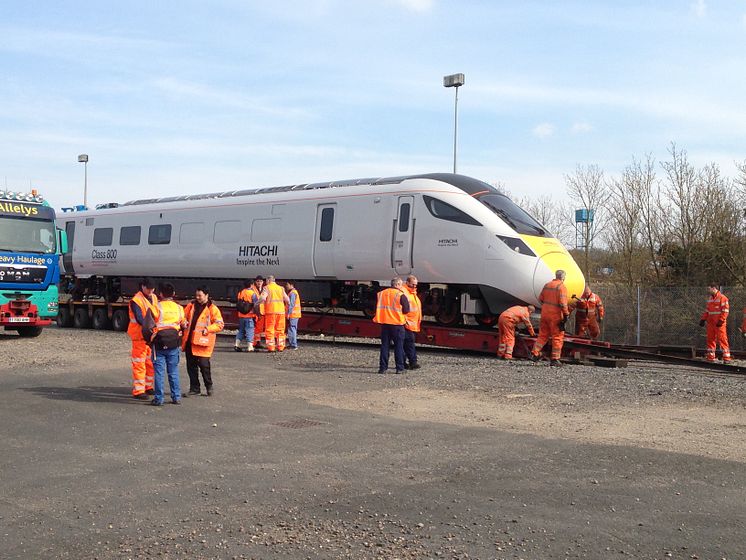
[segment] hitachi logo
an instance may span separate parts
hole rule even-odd
[[[277,256],[278,252],[278,245],[246,245],[239,247],[239,256],[245,257],[268,256]]]

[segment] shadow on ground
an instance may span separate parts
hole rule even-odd
[[[25,391],[40,396],[55,400],[67,400],[83,402],[104,402],[124,404],[142,404],[131,397],[131,389],[128,387],[110,387],[82,386],[80,387],[26,387],[21,389]]]

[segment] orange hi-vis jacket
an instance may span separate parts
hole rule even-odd
[[[530,318],[530,313],[527,306],[513,306],[504,311],[499,317],[499,322],[507,326],[511,326],[514,328],[520,323],[525,324],[529,332],[533,336],[535,333]]]
[[[406,329],[413,332],[419,332],[422,319],[422,306],[416,288],[413,289],[405,285],[404,292],[409,301],[410,311],[405,316],[406,321],[405,326]]]
[[[284,298],[285,292],[283,288],[274,282],[273,282],[266,285],[267,297],[264,302],[264,315],[277,314],[285,315],[285,307]]]
[[[543,288],[539,296],[539,302],[542,304],[541,315],[559,320],[566,318],[569,314],[568,303],[567,289],[562,280],[554,279],[547,283]]]
[[[576,319],[581,321],[586,320],[592,317],[603,320],[605,315],[605,312],[602,300],[597,294],[591,292],[587,294],[585,293],[570,306],[570,310],[575,309],[576,315]]]
[[[288,295],[291,296],[293,293],[295,296],[292,309],[290,308],[287,316],[292,319],[295,318],[299,318],[302,316],[301,311],[301,302],[299,294],[296,289],[291,289]]]
[[[194,329],[191,333],[192,341],[188,340],[190,336],[190,328],[185,329],[182,341],[182,350],[186,350],[187,344],[191,342],[192,355],[202,357],[210,357],[213,351],[216,339],[216,333],[222,331],[224,327],[222,315],[218,307],[209,301],[200,314],[198,318],[193,318],[195,302],[191,302],[186,306],[185,315],[190,326],[196,319],[196,324]],[[206,329],[207,333],[203,334]]]
[[[376,312],[373,321],[380,324],[399,325],[405,325],[406,319],[401,303],[401,297],[404,293],[399,289],[391,287],[381,291],[377,295],[377,301]]]
[[[140,308],[142,317],[145,318],[149,310],[154,319],[157,320],[158,316],[157,299],[153,293],[149,298],[139,291],[132,299],[130,303],[134,303]],[[131,308],[128,306],[129,317],[128,334],[132,340],[143,340],[142,327],[137,321],[136,317]]]
[[[711,296],[706,305],[706,309],[702,315],[700,320],[704,320],[713,325],[715,325],[719,322],[726,323],[729,312],[729,299],[719,291],[715,295]]]
[[[237,315],[240,318],[253,318],[257,315],[254,313],[253,306],[254,297],[259,295],[253,287],[242,289],[238,294],[237,299],[242,300],[248,302],[252,305],[252,309],[248,313],[244,313],[238,312]]]

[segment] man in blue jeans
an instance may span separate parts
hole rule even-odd
[[[180,351],[181,331],[187,326],[183,307],[173,301],[175,291],[173,284],[167,283],[160,286],[159,294],[158,313],[153,331],[152,342],[154,373],[154,396],[151,404],[155,406],[162,406],[164,399],[164,379],[167,371],[171,397],[171,402],[176,405],[181,404],[181,396],[178,363]]]

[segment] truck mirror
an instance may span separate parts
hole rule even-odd
[[[68,252],[68,242],[66,232],[58,229],[58,240],[59,240],[58,244],[60,248],[60,252],[63,254]]]

